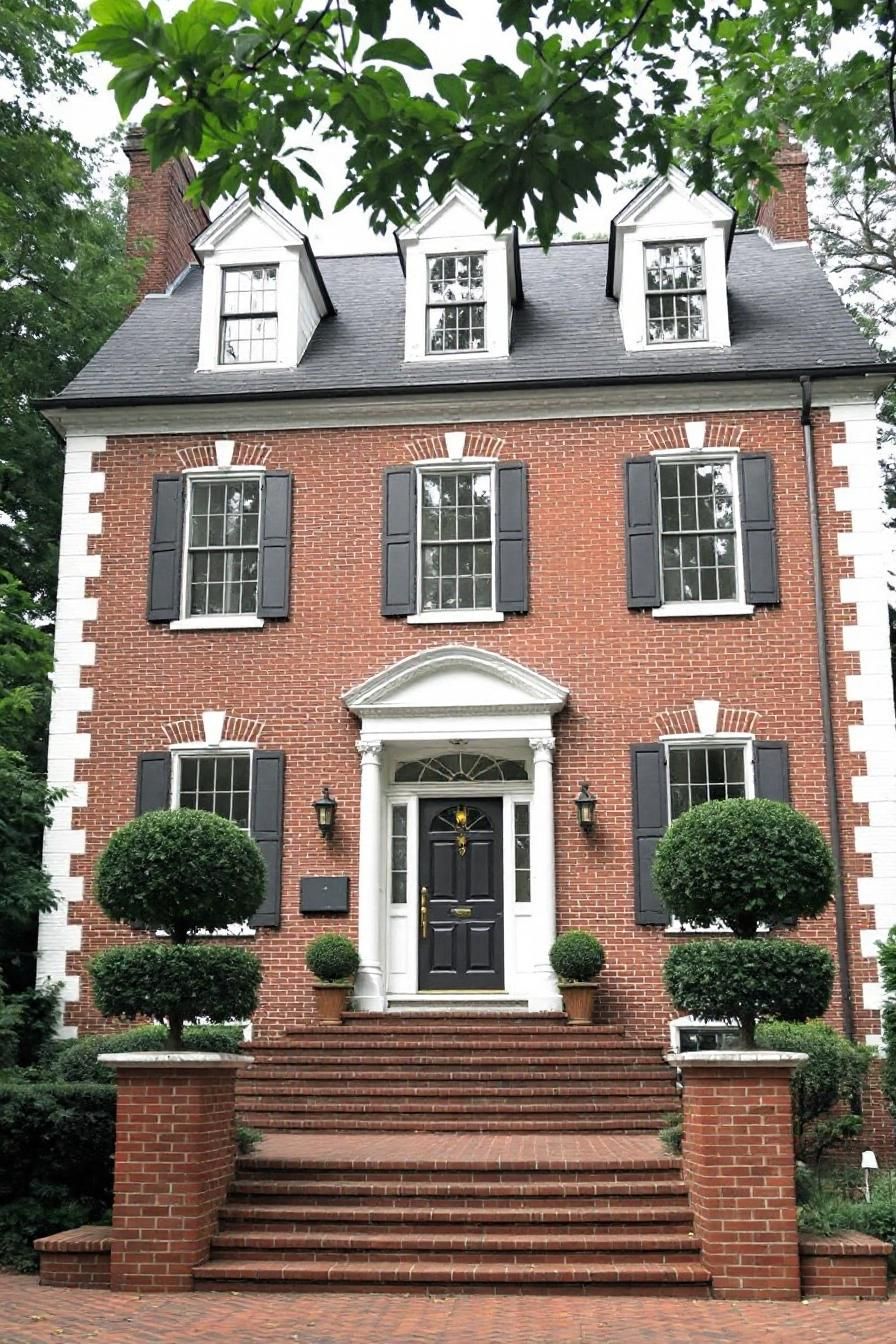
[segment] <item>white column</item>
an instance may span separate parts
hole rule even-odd
[[[531,837],[531,887],[534,958],[533,982],[529,998],[529,1011],[554,1011],[561,1008],[562,1002],[548,957],[556,932],[555,850],[553,782],[554,737],[547,735],[530,739],[529,744],[533,752],[533,792],[530,817]]]
[[[355,985],[354,1000],[361,1011],[382,1011],[385,1007],[385,985],[383,967],[383,901],[381,889],[382,867],[382,793],[381,764],[382,742],[373,740],[359,740],[356,744],[361,760],[359,869],[358,892],[358,935],[360,966]]]

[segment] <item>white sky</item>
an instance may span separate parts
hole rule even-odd
[[[445,21],[435,34],[418,23],[408,0],[396,0],[390,34],[412,37],[427,51],[439,72],[457,72],[465,59],[488,54],[513,63],[516,35],[503,32],[497,20],[497,0],[453,0],[463,19]],[[325,219],[308,221],[294,212],[292,217],[308,234],[318,255],[394,249],[391,233],[384,236],[372,234],[362,210],[356,205],[333,215],[332,206],[344,187],[344,159],[341,145],[319,143],[313,160],[326,185],[322,201]],[[114,98],[106,86],[114,70],[95,61],[89,71],[92,94],[79,95],[45,108],[85,144],[94,144],[108,135],[120,124]],[[579,209],[575,221],[560,225],[564,237],[579,229],[587,234],[606,233],[611,219],[632,190],[618,191],[612,182],[606,182],[603,204],[588,203]],[[185,6],[176,0],[162,0],[162,11],[170,14]],[[427,81],[428,77],[404,71],[409,80]],[[123,172],[127,166],[122,154],[118,167]],[[139,120],[142,109],[136,109],[132,120]]]

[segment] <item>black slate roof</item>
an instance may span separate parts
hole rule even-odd
[[[749,377],[886,367],[852,320],[807,247],[772,248],[756,231],[736,234],[727,275],[732,346],[719,349],[625,351],[616,302],[605,295],[607,243],[558,244],[545,253],[535,245],[520,249],[525,302],[513,315],[511,356],[502,359],[430,360],[406,364],[403,359],[405,282],[397,254],[320,258],[320,270],[337,312],[320,324],[299,366],[293,369],[197,371],[202,273],[196,266],[168,297],[145,299],[71,383],[45,406],[351,395],[440,390],[577,385]]]

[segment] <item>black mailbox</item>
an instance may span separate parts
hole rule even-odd
[[[325,913],[344,914],[348,912],[349,894],[349,879],[346,875],[339,877],[303,877],[300,881],[300,913],[305,914],[314,914]]]

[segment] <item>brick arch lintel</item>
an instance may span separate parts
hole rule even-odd
[[[696,422],[702,424],[704,433],[702,449],[732,449],[738,447],[744,430],[740,425],[710,422]],[[690,450],[685,423],[658,426],[647,431],[647,439],[652,450]]]
[[[439,434],[412,440],[405,444],[405,451],[410,461],[423,461],[449,457],[448,449],[445,435]],[[463,457],[500,458],[506,442],[499,437],[479,432],[468,433],[464,435]]]
[[[671,736],[701,733],[697,713],[693,705],[689,705],[662,711],[656,715],[654,720],[660,736]],[[761,716],[758,711],[741,707],[720,705],[717,718],[716,735],[754,733]]]
[[[241,443],[237,440],[234,449],[231,468],[265,465],[270,455],[272,446],[261,443]],[[190,446],[177,449],[177,457],[184,469],[193,469],[207,467],[215,467],[217,463],[215,448],[211,443],[206,445]]]
[[[161,738],[166,746],[203,743],[207,740],[201,710],[191,715],[165,723],[161,728]],[[221,740],[226,743],[259,743],[264,733],[265,725],[260,719],[226,713]]]

